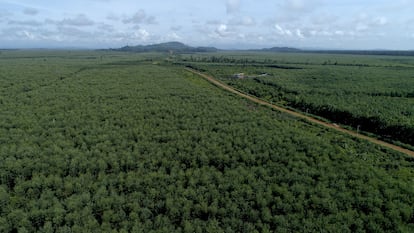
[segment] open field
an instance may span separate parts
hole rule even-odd
[[[189,65],[207,72],[238,89],[263,99],[307,113],[322,117],[336,123],[352,127],[356,130],[369,132],[380,136],[389,141],[398,141],[414,146],[414,57],[373,56],[306,54],[244,53],[224,53],[220,55],[186,56],[180,59]],[[231,77],[236,73],[244,73],[248,77],[244,79],[235,79]]]
[[[332,232],[414,232],[414,159],[359,139],[355,139],[256,104],[219,88],[175,65],[162,54],[143,54],[85,51],[80,52],[54,51],[1,51],[0,61],[0,232],[319,232],[323,231]],[[210,72],[222,75],[222,80],[247,90],[259,81],[231,80],[226,76],[245,67],[248,74],[261,67],[213,65],[205,61],[196,63]],[[289,75],[288,70],[277,68],[262,68],[267,72],[283,77],[282,71]],[[287,78],[282,85],[295,86],[294,82]]]

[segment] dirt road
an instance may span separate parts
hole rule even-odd
[[[297,112],[275,105],[265,101],[258,98],[244,93],[237,90],[226,84],[225,84],[210,76],[189,68],[184,68],[190,72],[198,75],[215,85],[230,92],[238,95],[259,104],[270,107],[277,110],[294,116],[319,125],[336,130],[360,139],[363,139],[381,146],[403,153],[410,156],[414,157],[414,151],[409,150],[371,137],[357,133],[357,132],[346,129],[341,128],[335,124],[331,124]]]

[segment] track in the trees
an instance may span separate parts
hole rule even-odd
[[[346,129],[340,127],[335,124],[328,123],[306,115],[275,105],[251,95],[246,94],[228,85],[223,83],[211,76],[202,73],[190,68],[184,68],[190,72],[196,74],[202,77],[211,83],[221,88],[230,92],[238,95],[261,105],[267,106],[277,110],[294,116],[300,118],[304,119],[309,122],[329,128],[333,129],[352,136],[361,139],[366,140],[375,144],[397,151],[408,155],[414,157],[414,151],[409,150],[401,147],[375,138],[360,134],[354,131]]]

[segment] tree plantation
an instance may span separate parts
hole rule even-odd
[[[299,54],[243,53],[239,52],[231,54],[195,56],[185,57],[181,59],[183,63],[197,69],[206,71],[219,78],[238,89],[250,94],[281,105],[288,106],[301,111],[319,116],[334,122],[353,127],[354,129],[373,133],[389,141],[397,141],[414,146],[414,59],[410,57],[336,55],[314,54]],[[233,74],[243,72],[247,78],[241,79],[234,79]]]
[[[199,77],[184,70],[183,61],[174,63],[163,54],[142,54],[95,51],[80,52],[56,51],[3,51],[0,56],[0,232],[262,232],[414,232],[414,158],[375,145],[255,104],[218,88]],[[269,91],[272,98],[276,98],[274,87],[280,83],[271,77],[228,81],[246,90],[258,90],[258,95]],[[315,74],[315,82],[306,83],[298,70],[290,70],[299,74],[293,79],[283,78],[284,72],[279,74],[282,88],[294,86],[298,98],[307,99],[317,106],[316,98],[305,91],[308,84],[320,82],[321,78]],[[212,67],[206,63],[196,63],[213,74],[243,72],[225,65]],[[260,68],[260,72],[276,73],[277,68]],[[405,84],[402,90],[408,95],[411,90]],[[401,125],[412,126],[412,121],[401,121]],[[333,93],[327,89],[314,95]],[[344,100],[334,97],[339,107]],[[354,92],[363,92],[364,84]],[[349,106],[351,110],[359,106]],[[274,63],[283,66],[293,65]]]

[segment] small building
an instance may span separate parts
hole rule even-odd
[[[236,73],[238,74],[234,74],[233,77],[234,78],[238,79],[242,79],[246,78],[245,74],[243,73]]]

